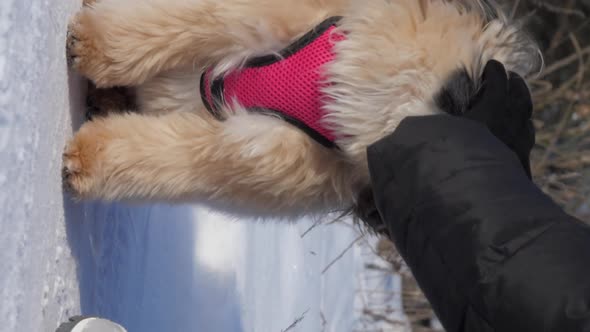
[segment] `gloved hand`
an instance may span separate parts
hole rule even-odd
[[[523,78],[513,72],[507,72],[502,64],[495,60],[491,60],[486,65],[483,72],[480,92],[472,100],[468,109],[463,116],[486,125],[492,133],[517,155],[529,178],[532,178],[530,166],[530,154],[535,142],[535,133],[533,124],[531,119],[533,107],[529,90]]]

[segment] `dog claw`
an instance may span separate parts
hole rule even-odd
[[[67,40],[66,44],[67,44],[66,50],[67,62],[70,67],[74,66],[76,65],[78,61],[78,57],[75,53],[74,49],[77,45],[77,44],[80,40],[72,31],[71,27],[70,27],[67,32],[66,40]]]
[[[67,167],[63,167],[62,170],[62,181],[63,187],[65,191],[71,193],[75,193],[75,191],[72,185],[71,180],[71,179],[73,175],[72,173]]]

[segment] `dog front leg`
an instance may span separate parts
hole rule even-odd
[[[137,114],[115,114],[86,123],[69,143],[64,154],[64,181],[79,198],[114,200],[154,200],[174,202],[193,201],[208,202],[255,214],[287,216],[341,207],[350,204],[352,176],[348,164],[335,153],[320,146],[303,133],[280,120],[260,115],[245,115],[241,118],[231,118],[224,122],[206,119],[194,113],[175,112],[161,116],[148,116]]]
[[[304,33],[327,16],[339,13],[345,0],[144,0],[140,1],[120,0],[102,0],[84,8],[74,17],[69,27],[68,42],[68,57],[74,68],[101,87],[139,85],[159,72],[178,67],[193,67],[198,69],[222,61],[239,62],[250,56],[279,50],[299,35]]]

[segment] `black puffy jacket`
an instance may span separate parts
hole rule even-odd
[[[369,147],[368,156],[375,203],[387,231],[410,268],[447,331],[505,332],[546,331],[590,331],[590,227],[568,215],[530,181],[516,155],[482,125],[474,121],[443,115],[406,118],[394,133]]]

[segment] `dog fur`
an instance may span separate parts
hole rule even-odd
[[[477,85],[483,66],[490,59],[500,60],[510,70],[525,76],[539,68],[539,55],[535,45],[516,23],[509,22],[493,4],[476,0],[100,0],[90,1],[73,19],[69,27],[68,51],[73,67],[100,87],[135,86],[139,113],[117,113],[85,123],[65,149],[64,174],[67,185],[81,198],[112,200],[158,200],[172,202],[197,201],[255,216],[296,217],[301,215],[347,209],[356,204],[356,197],[369,183],[365,151],[367,146],[392,132],[404,117],[444,112],[435,100],[450,78],[461,70]],[[239,105],[225,107],[226,121],[218,122],[204,109],[199,94],[199,77],[205,67],[214,66],[216,75],[222,75],[230,69],[238,67],[251,57],[278,52],[328,17],[344,16],[336,31],[348,37],[336,45],[336,59],[325,67],[330,85],[323,91],[333,100],[326,105],[325,124],[337,134],[338,151],[324,148],[298,129],[277,118],[248,112]]]

